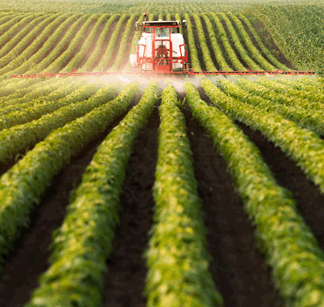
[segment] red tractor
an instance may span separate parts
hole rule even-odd
[[[162,73],[168,74],[173,73],[181,73],[189,71],[188,64],[188,53],[183,36],[180,32],[181,21],[166,21],[160,20],[158,21],[144,21],[141,26],[137,21],[136,24],[136,30],[142,30],[142,34],[141,38],[137,43],[136,54],[129,55],[132,67],[136,67],[139,71],[143,72]],[[182,24],[186,24],[185,19]]]

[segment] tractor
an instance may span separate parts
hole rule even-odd
[[[142,35],[139,41],[137,41],[136,54],[131,54],[130,59],[131,65],[139,71],[144,72],[149,72],[161,74],[180,73],[186,72],[189,70],[188,63],[188,54],[187,47],[185,44],[183,36],[180,32],[180,24],[186,25],[186,20],[181,21],[167,21],[159,20],[157,21],[144,21],[140,26],[138,21],[136,22],[135,27],[136,30],[142,30]]]

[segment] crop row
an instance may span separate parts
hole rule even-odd
[[[237,34],[243,41],[250,53],[252,58],[261,65],[261,67],[265,70],[272,71],[278,69],[272,65],[261,55],[259,50],[254,46],[253,42],[245,29],[242,23],[235,15],[236,14],[228,14],[229,19],[225,19],[228,24],[230,19],[234,24],[238,30]],[[234,32],[233,26],[229,27],[231,33]],[[240,45],[240,50],[241,50],[243,46],[241,47]],[[254,64],[252,61],[251,65]]]
[[[34,25],[38,23],[42,20],[45,20],[43,14],[32,14],[23,17],[26,17],[20,20],[15,16],[9,21],[2,25],[1,24],[0,30],[2,34],[0,37],[0,44],[3,46],[0,51],[0,58],[4,57],[14,46],[24,38],[33,27]],[[4,64],[1,58],[1,68]],[[20,32],[19,30],[22,26],[23,28]]]
[[[186,83],[186,99],[194,116],[212,138],[217,150],[222,154],[245,205],[246,211],[257,228],[258,243],[273,271],[277,287],[287,303],[297,306],[320,306],[324,299],[324,293],[321,281],[324,273],[323,253],[319,248],[315,238],[303,221],[289,192],[279,187],[256,148],[219,108],[228,115],[261,131],[297,163],[323,192],[324,188],[323,158],[324,143],[317,135],[274,113],[274,109],[284,105],[284,95],[267,96],[272,92],[261,88],[262,83],[275,86],[276,82],[266,79],[258,79],[254,91],[243,91],[255,84],[240,78],[235,83],[222,78],[216,81],[218,87],[206,78],[201,81],[202,87],[218,108],[208,106],[200,98],[193,84]],[[149,248],[145,255],[148,261],[149,272],[146,284],[148,304],[165,306],[169,295],[173,296],[174,306],[197,303],[201,306],[221,306],[221,296],[215,288],[209,273],[200,203],[197,194],[190,149],[186,134],[185,123],[175,90],[170,86],[163,91],[160,112],[159,151],[154,194],[156,205],[155,222]],[[118,222],[118,199],[126,165],[133,142],[155,104],[157,85],[152,83],[147,89],[141,101],[107,138],[110,145],[103,143],[94,162],[90,164],[84,176],[83,181],[71,205],[63,225],[56,233],[53,245],[52,265],[41,279],[41,286],[34,293],[29,306],[41,306],[42,302],[51,300],[54,304],[96,304],[100,302],[103,276],[107,269],[104,261],[109,256],[114,230]],[[100,130],[92,131],[93,125],[99,125],[102,113],[115,111],[122,100],[121,113],[139,88],[139,84],[133,83],[125,88],[115,100],[106,102],[114,97],[119,85],[113,84],[98,90],[103,85],[85,84],[77,79],[74,85],[65,84],[64,79],[60,81],[57,89],[54,81],[42,82],[48,85],[44,88],[56,102],[62,104],[60,109],[44,116],[38,120],[4,130],[0,133],[2,162],[15,156],[18,152],[39,143],[0,179],[0,198],[4,205],[0,213],[0,222],[5,221],[0,231],[4,243],[0,246],[0,255],[4,256],[23,228],[28,226],[28,216],[35,203],[39,202],[49,180],[71,156]],[[303,84],[310,89],[311,83],[297,78],[292,85],[299,86],[299,90],[290,85],[283,85],[291,95],[291,101],[299,101],[299,93],[306,95]],[[23,98],[27,107],[33,102],[37,108],[51,107],[27,100],[37,94],[38,87],[36,83]],[[110,183],[107,188],[88,190],[90,185],[100,186],[101,181]],[[109,200],[109,209],[102,205],[109,193],[115,193]],[[94,197],[94,193],[98,193],[98,203],[87,197]],[[318,77],[312,84],[324,85]],[[34,191],[39,185],[39,180],[44,184],[39,191]],[[312,101],[309,96],[309,102],[320,106],[320,101]],[[60,290],[57,296],[52,295],[54,288]],[[269,108],[269,98],[274,102]],[[43,174],[45,168],[51,175]],[[65,99],[58,99],[65,92]],[[96,225],[89,223],[90,218]]]
[[[272,267],[276,286],[288,306],[321,306],[324,301],[324,290],[321,282],[324,272],[323,252],[319,247],[316,239],[309,229],[296,209],[296,205],[289,191],[277,185],[276,181],[255,145],[250,142],[248,138],[226,115],[216,108],[209,106],[201,100],[198,93],[190,83],[186,83],[187,100],[195,117],[208,133],[212,139],[216,148],[222,155],[239,193],[244,203],[244,208],[255,226],[259,247],[266,256],[267,263]],[[310,160],[310,155],[316,154],[323,161],[324,143],[314,133],[301,129],[291,122],[271,113],[255,109],[227,96],[209,80],[205,79],[200,83],[215,105],[233,118],[259,129],[278,145],[285,143],[285,148],[291,150],[299,142],[295,152],[299,150],[300,156],[304,155],[297,163],[301,166],[301,160],[305,161],[305,154],[308,150],[309,155],[306,159]],[[308,140],[318,148],[314,150],[308,145]],[[282,142],[278,140],[277,135],[281,136]],[[321,154],[318,147],[322,147]],[[320,189],[324,191],[321,183]]]
[[[25,33],[23,37],[5,56],[1,57],[0,62],[1,69],[0,70],[0,74],[3,74],[11,70],[22,63],[25,60],[36,52],[42,40],[47,39],[48,34],[51,33],[51,26],[48,24],[53,24],[53,20],[59,16],[51,14],[46,18],[38,17],[44,19],[40,23],[37,19],[32,22],[31,28],[30,32]],[[33,44],[27,48],[26,48],[32,40]],[[45,27],[47,30],[46,32]]]
[[[86,58],[86,55],[89,49],[95,42],[95,38],[100,27],[103,23],[107,22],[108,15],[104,15],[106,14],[100,16],[97,20],[83,44],[81,49],[77,53],[71,50],[71,53],[73,53],[73,57],[71,61],[60,71],[63,72],[70,72],[74,70],[75,68],[80,67],[80,63]],[[81,38],[76,43],[76,46],[80,40],[81,42],[83,35],[84,37],[84,33],[82,33],[80,28],[80,33],[76,34]],[[65,51],[69,52],[68,50]]]
[[[285,118],[294,121],[303,127],[308,128],[323,136],[324,133],[324,123],[322,119],[324,114],[321,109],[309,109],[310,105],[303,101],[295,97],[289,99],[285,97],[279,103],[279,99],[276,99],[277,96],[271,93],[267,95],[263,93],[262,94],[266,99],[263,98],[257,95],[257,86],[252,82],[244,81],[243,79],[239,82],[245,87],[249,85],[252,89],[253,95],[241,88],[241,87],[230,81],[220,79],[219,84],[224,90],[228,94],[252,105],[259,109],[263,109],[269,112],[274,112],[280,114]]]
[[[111,29],[112,25],[117,19],[120,15],[115,14],[114,15],[110,17],[105,26],[99,37],[94,50],[86,62],[80,69],[80,71],[88,71],[92,69],[95,65],[95,64],[98,60],[102,46],[107,38],[108,31]]]
[[[210,54],[208,46],[207,46],[205,34],[203,27],[201,23],[200,17],[198,14],[194,13],[192,15],[195,21],[196,26],[199,40],[199,46],[201,49],[203,55],[203,59],[207,70],[210,71],[215,71],[217,70],[214,64]]]
[[[107,21],[108,15],[65,14],[61,15],[55,14],[41,15],[37,17],[27,15],[26,26],[16,36],[11,34],[12,38],[0,51],[3,55],[0,59],[0,73],[4,74],[23,73],[35,73],[44,71],[53,72],[69,72],[76,68],[86,72],[91,69],[95,71],[123,69],[120,65],[124,57],[128,57],[130,50],[126,50],[128,41],[132,40],[134,50],[136,40],[141,33],[135,33],[131,40],[129,36],[139,15],[133,14],[114,15]],[[261,42],[260,48],[265,55],[264,58],[253,45],[252,40],[242,24],[244,17],[228,13],[191,14],[185,13],[184,17],[188,23],[187,37],[193,69],[197,71],[201,70],[201,60],[209,71],[215,71],[217,66],[224,70],[246,70],[249,66],[254,70],[266,69],[271,70],[278,68],[279,62],[274,63],[272,54],[262,44],[260,37],[254,31],[253,36],[258,37],[257,42]],[[118,17],[118,21],[109,39],[106,49],[102,51],[101,46],[105,45],[106,35]],[[199,41],[195,41],[193,30],[197,30]],[[197,48],[201,49],[203,58],[199,59]],[[215,55],[216,63],[213,62],[211,54]],[[31,32],[23,36],[29,28],[32,28]],[[102,31],[101,24],[107,23]],[[207,31],[202,27],[204,22]],[[207,41],[210,41],[210,47],[207,46]],[[266,57],[272,60],[271,65]],[[176,19],[182,17],[176,14]],[[125,31],[120,32],[125,25]],[[101,31],[98,40],[98,31]],[[141,13],[140,20],[144,17]],[[243,41],[247,48],[242,45]],[[172,18],[171,13],[168,18]],[[12,62],[13,55],[15,58]]]
[[[187,35],[188,39],[187,43],[189,47],[192,67],[194,71],[199,71],[203,70],[201,68],[197,50],[195,40],[193,33],[192,25],[189,14],[185,12],[184,16],[187,21]]]
[[[117,42],[120,37],[120,31],[123,25],[123,24],[127,18],[127,14],[123,14],[120,18],[113,33],[110,38],[107,48],[99,63],[95,69],[94,67],[94,71],[104,71],[107,66],[113,55],[113,51]]]
[[[96,92],[101,85],[95,84],[88,84],[81,87],[82,83],[80,82],[76,84],[72,83],[63,88],[65,89],[60,89],[51,93],[48,98],[51,99],[47,102],[41,101],[32,101],[24,104],[20,104],[14,108],[16,110],[9,109],[9,114],[5,114],[0,117],[0,131],[15,126],[30,122],[36,120],[40,118],[44,115],[51,113],[63,107],[68,106],[72,103],[75,103],[79,101],[85,100]],[[79,87],[79,89],[74,92],[72,91]],[[80,96],[79,93],[83,93]],[[3,109],[6,111],[6,108]]]
[[[76,304],[80,306],[100,306],[104,273],[108,270],[105,261],[112,251],[112,243],[115,229],[119,222],[120,205],[119,198],[129,158],[135,140],[140,130],[145,124],[154,107],[156,101],[157,83],[153,82],[145,90],[141,100],[111,132],[99,147],[85,173],[73,199],[67,209],[67,214],[62,225],[55,233],[52,246],[51,266],[42,276],[40,280],[40,287],[34,291],[30,303],[26,305],[30,307],[42,306],[43,301],[50,305],[57,306],[66,306]],[[137,89],[133,86],[133,90]]]
[[[220,19],[215,13],[211,13],[210,16],[213,25],[214,25],[220,41],[224,49],[225,54],[228,61],[230,63],[234,70],[238,70],[240,71],[247,70],[244,66],[240,61],[231,45],[229,38],[222,24]]]
[[[222,306],[222,297],[216,289],[208,269],[209,264],[206,246],[205,229],[202,214],[202,210],[197,191],[197,184],[194,173],[192,157],[189,141],[186,134],[186,125],[184,116],[181,111],[176,92],[173,86],[168,86],[163,90],[162,101],[159,111],[161,122],[159,130],[159,136],[158,159],[156,169],[156,178],[153,189],[155,204],[154,226],[146,255],[149,270],[146,285],[146,293],[148,297],[147,306]]]
[[[323,18],[323,4],[316,1],[312,1],[299,5],[295,5],[287,3],[280,5],[266,5],[258,6],[255,12],[251,13],[264,24],[286,57],[290,59],[294,66],[298,67],[303,70],[308,70],[323,71],[323,41],[324,37],[321,25]]]
[[[202,17],[206,25],[210,42],[211,45],[218,65],[219,65],[221,71],[230,71],[232,70],[227,63],[225,58],[221,47],[219,42],[217,40],[216,34],[214,30],[214,27],[210,20],[210,19],[207,14],[202,14]]]
[[[87,100],[86,100],[96,87],[91,84],[87,84],[77,90],[69,96],[62,99],[62,102],[67,101],[67,105],[51,113],[45,115],[38,119],[21,125],[17,125],[10,128],[2,130],[0,133],[0,141],[1,145],[0,150],[0,161],[3,162],[14,157],[20,151],[30,148],[43,139],[53,130],[63,126],[72,120],[85,115],[88,112],[106,102],[105,99],[111,99],[114,91],[110,91],[103,99],[101,92]]]
[[[207,93],[216,104],[225,112],[234,118],[245,123],[255,129],[259,130],[278,146],[300,166],[308,176],[319,188],[324,193],[324,172],[322,167],[324,164],[323,154],[324,150],[324,141],[316,134],[310,130],[301,128],[295,123],[286,119],[282,116],[273,112],[260,108],[253,107],[227,95],[215,86],[209,86]],[[208,83],[204,79],[203,84]]]
[[[87,114],[78,119],[72,121],[60,129],[55,129],[41,142],[26,154],[23,158],[1,177],[0,182],[0,197],[2,205],[0,212],[0,235],[1,239],[0,250],[1,258],[5,255],[11,247],[13,242],[19,235],[23,227],[28,227],[29,215],[35,204],[38,204],[44,192],[52,177],[56,175],[69,160],[71,156],[75,154],[100,132],[104,130],[114,117],[124,112],[139,89],[139,83],[133,83],[126,86],[113,101],[109,101],[114,94],[115,90],[113,85],[109,85],[105,88],[102,88],[97,95],[90,99],[87,103],[90,107]],[[66,117],[70,117],[71,109],[65,112]],[[84,103],[83,108],[87,107]]]

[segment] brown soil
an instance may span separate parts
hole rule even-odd
[[[225,307],[246,306],[279,306],[280,301],[271,278],[271,271],[266,268],[263,256],[258,251],[254,240],[253,229],[243,211],[243,205],[237,194],[222,158],[216,151],[204,132],[193,119],[187,104],[183,109],[187,125],[188,135],[193,153],[195,173],[199,188],[198,192],[203,205],[205,222],[208,232],[208,250],[211,256],[210,268],[216,285],[224,297]],[[143,293],[147,271],[146,263],[142,256],[147,247],[149,238],[148,233],[151,228],[154,204],[152,193],[157,155],[157,146],[159,119],[157,106],[147,124],[136,141],[124,183],[123,193],[121,197],[122,209],[120,225],[117,229],[114,244],[114,251],[107,261],[109,269],[106,279],[103,296],[103,306],[145,306],[146,300]],[[122,117],[119,117],[110,127],[73,159],[52,182],[44,199],[32,214],[30,226],[16,242],[13,249],[5,259],[3,273],[0,279],[0,302],[7,307],[21,307],[30,299],[30,295],[37,286],[40,275],[48,268],[49,246],[51,242],[51,233],[61,225],[69,199],[70,192],[80,183],[82,174],[102,140]],[[179,94],[180,100],[184,98],[183,94]],[[206,95],[201,96],[206,99]]]
[[[143,128],[136,142],[131,156],[127,175],[124,182],[123,193],[121,197],[121,201],[123,209],[120,226],[117,230],[114,245],[114,251],[108,261],[109,272],[106,277],[103,299],[103,307],[121,306],[138,307],[146,307],[146,300],[143,294],[147,269],[146,262],[142,255],[148,247],[149,238],[148,233],[152,227],[154,203],[152,192],[155,176],[155,171],[157,159],[158,139],[158,128],[160,123],[157,106],[151,115],[145,128]]]
[[[289,190],[292,194],[297,204],[297,208],[303,217],[308,226],[317,239],[320,247],[324,251],[324,239],[323,235],[324,227],[324,210],[323,206],[324,200],[324,196],[314,184],[314,183],[308,180],[304,172],[289,158],[282,152],[280,148],[275,147],[274,143],[269,141],[261,132],[254,130],[241,123],[235,122],[259,149],[264,160],[267,164],[274,175],[278,184]]]
[[[205,224],[207,229],[208,251],[211,256],[210,267],[214,281],[224,299],[224,307],[231,307],[235,306],[246,307],[254,306],[273,307],[280,306],[280,299],[272,281],[271,270],[266,268],[264,257],[257,249],[254,237],[254,230],[243,209],[243,204],[236,192],[232,181],[222,157],[217,153],[208,137],[192,117],[190,109],[186,105],[184,112],[188,129],[188,135],[193,153],[196,180],[198,180],[198,192],[201,199],[204,211]]]

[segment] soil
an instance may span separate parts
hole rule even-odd
[[[208,249],[210,256],[210,269],[215,284],[224,297],[224,307],[249,307],[253,306],[272,307],[282,306],[283,302],[274,286],[271,269],[266,265],[264,257],[257,249],[254,234],[255,229],[249,221],[244,211],[244,206],[237,193],[222,157],[217,152],[207,135],[192,117],[189,107],[186,103],[182,109],[186,120],[187,132],[193,156],[195,175],[198,185],[198,193],[201,200],[207,233]],[[141,307],[146,305],[146,299],[143,294],[147,272],[146,262],[142,255],[148,247],[149,232],[153,224],[154,203],[152,189],[154,182],[157,157],[159,117],[157,104],[145,127],[140,133],[131,155],[121,197],[122,211],[120,215],[120,224],[116,229],[113,252],[107,260],[109,271],[106,275],[102,302],[104,307]],[[52,181],[42,201],[33,211],[28,229],[23,230],[21,237],[17,240],[9,254],[4,258],[3,269],[0,279],[0,305],[8,307],[21,307],[29,301],[32,293],[38,286],[38,280],[42,273],[47,270],[53,231],[62,224],[69,201],[70,194],[81,181],[83,172],[89,164],[99,145],[127,112],[112,122],[104,133],[100,134],[75,156]],[[297,203],[297,207],[307,224],[318,240],[320,247],[324,249],[323,227],[324,211],[322,207],[324,197],[306,177],[300,168],[261,134],[240,123],[236,123],[259,149],[264,159],[269,166],[279,184],[291,191]],[[0,174],[6,171],[15,161],[11,161],[8,165],[1,165]],[[199,88],[202,100],[211,103],[205,93]],[[178,92],[179,99],[184,100],[184,93]],[[140,94],[133,100],[133,105],[139,101]],[[115,27],[116,22],[111,28],[110,36]],[[186,40],[186,28],[183,34]],[[195,30],[196,43],[198,38]]]
[[[265,261],[263,256],[256,247],[254,236],[254,230],[243,210],[243,204],[235,190],[232,180],[226,169],[226,165],[222,158],[216,151],[212,143],[204,132],[192,117],[190,109],[186,106],[183,111],[185,115],[188,129],[187,133],[190,141],[194,159],[195,175],[198,182],[198,192],[202,202],[204,212],[205,224],[207,229],[208,251],[211,256],[210,267],[215,284],[223,296],[225,307],[238,306],[242,307],[255,306],[273,307],[280,306],[280,299],[272,281],[271,270],[265,266]]]
[[[121,306],[142,307],[146,307],[146,299],[142,294],[144,290],[145,280],[147,273],[147,268],[143,253],[148,247],[149,238],[148,234],[153,224],[154,201],[152,191],[155,178],[155,169],[157,161],[158,137],[158,129],[160,122],[157,106],[150,117],[146,126],[142,130],[137,140],[134,145],[133,151],[129,163],[128,172],[125,179],[121,201],[123,209],[120,225],[117,230],[114,245],[114,250],[111,256],[107,262],[109,268],[109,272],[106,278],[104,289],[103,304],[104,307]]]
[[[324,239],[323,234],[324,226],[324,207],[323,209],[324,196],[314,184],[314,183],[307,179],[306,175],[300,167],[283,153],[280,148],[275,147],[274,143],[270,141],[260,132],[256,130],[254,130],[241,123],[235,122],[259,149],[265,162],[266,162],[273,174],[278,184],[291,192],[294,199],[296,200],[297,208],[300,213],[303,217],[305,222],[317,239],[321,249],[324,250]]]

